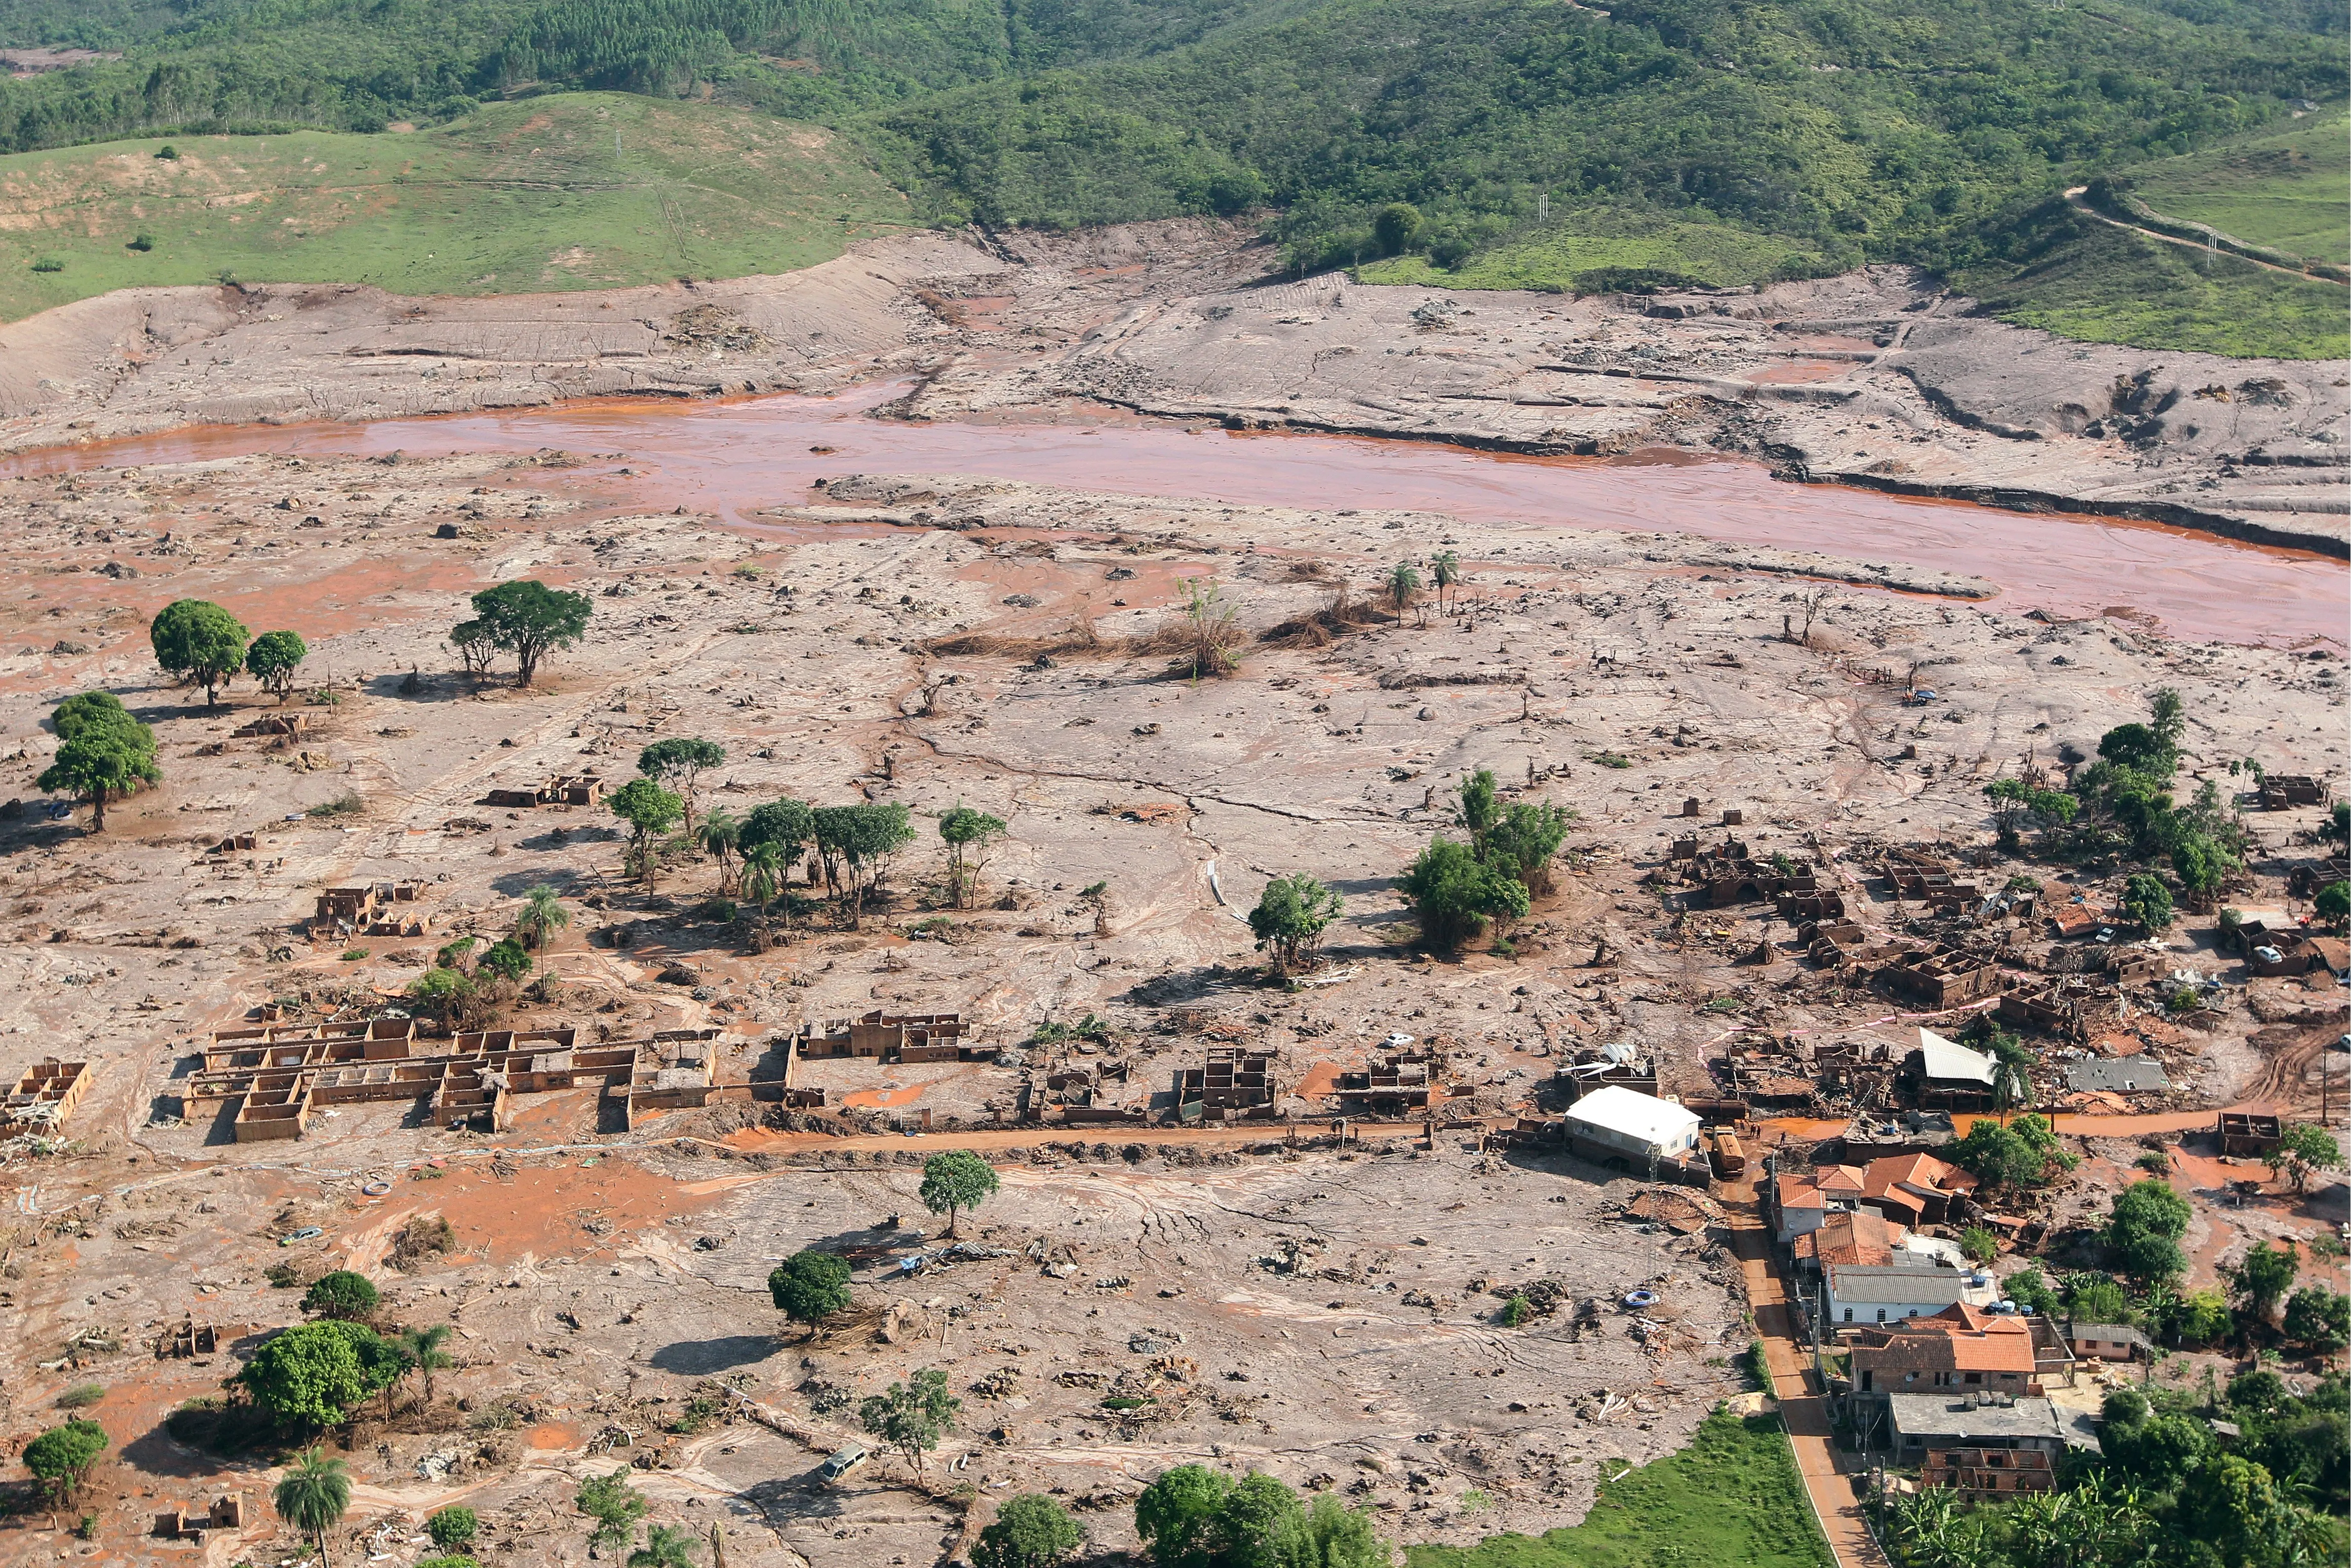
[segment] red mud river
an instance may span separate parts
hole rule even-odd
[[[712,402],[625,402],[340,424],[210,427],[26,454],[0,464],[0,474],[32,474],[214,458],[255,452],[375,455],[538,451],[618,454],[540,483],[588,483],[632,507],[666,511],[681,505],[758,531],[758,509],[808,501],[815,479],[862,471],[957,473],[1091,490],[1309,508],[1399,507],[1447,512],[1467,520],[1528,520],[1568,528],[1679,532],[1721,540],[1925,566],[1988,578],[2004,590],[1993,607],[2079,614],[2126,610],[2184,638],[2343,644],[2351,569],[2314,553],[2250,546],[2170,527],[2055,513],[2032,514],[1774,480],[1756,463],[1660,453],[1615,459],[1520,457],[1419,442],[1296,434],[1243,435],[1119,418],[1097,423],[912,423],[865,417],[903,387],[873,384],[834,398],[790,396]]]

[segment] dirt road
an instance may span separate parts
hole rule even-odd
[[[1791,1445],[1814,1511],[1841,1568],[1882,1568],[1886,1562],[1863,1518],[1859,1480],[1843,1470],[1832,1440],[1827,1406],[1812,1375],[1804,1346],[1795,1337],[1783,1282],[1771,1258],[1769,1239],[1757,1198],[1752,1175],[1725,1191],[1723,1206],[1732,1220],[1733,1248],[1741,1263],[1751,1308]]]

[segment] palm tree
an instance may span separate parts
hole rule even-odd
[[[1421,586],[1421,579],[1416,567],[1410,562],[1399,562],[1392,569],[1383,586],[1399,619]]]
[[[739,840],[740,824],[732,815],[722,810],[713,810],[705,815],[696,835],[703,849],[713,855],[719,862],[718,891],[722,894],[728,892],[731,881],[730,860]]]
[[[546,949],[554,934],[570,925],[571,917],[551,885],[538,884],[526,894],[523,911],[517,919],[516,929],[526,944],[538,951],[542,983],[546,974]]]
[[[412,1368],[421,1374],[423,1385],[423,1403],[428,1409],[433,1402],[433,1373],[455,1366],[454,1359],[441,1348],[452,1335],[452,1328],[444,1323],[426,1327],[404,1329],[400,1333],[397,1343]]]
[[[649,1528],[646,1546],[629,1554],[624,1568],[694,1568],[689,1549],[699,1542],[694,1532],[680,1527],[656,1525]]]
[[[341,1520],[350,1501],[351,1484],[348,1466],[341,1459],[327,1458],[321,1449],[314,1448],[303,1453],[296,1464],[288,1469],[273,1491],[273,1500],[278,1514],[290,1524],[313,1537],[323,1568],[329,1568],[324,1532]]]
[[[744,854],[741,884],[744,894],[756,900],[764,920],[769,904],[783,889],[785,866],[780,847],[773,842],[764,841],[755,844]],[[789,904],[787,901],[784,925],[789,930]]]
[[[1447,549],[1438,553],[1432,560],[1433,577],[1442,603],[1449,591],[1461,580],[1458,553]]]

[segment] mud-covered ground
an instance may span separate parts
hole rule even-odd
[[[1103,404],[1265,427],[1411,436],[1529,452],[1606,453],[1660,446],[1752,455],[1795,478],[2172,522],[2257,540],[2346,554],[2351,402],[2345,362],[2238,361],[2074,342],[1993,321],[1899,267],[1737,294],[1591,298],[1353,286],[1340,274],[1286,283],[1266,277],[1271,253],[1241,231],[1210,222],[1170,222],[1053,236],[907,236],[867,243],[835,261],[787,276],[582,295],[413,300],[350,285],[130,290],[70,305],[0,329],[0,444],[15,449],[209,423],[356,419],[520,407],[600,395],[704,396],[831,388],[881,374],[921,379],[901,411],[915,417],[1032,417]]]
[[[2187,696],[2189,770],[2227,782],[2228,761],[2343,776],[2337,660],[2161,638],[2131,620],[2043,621],[1984,612],[1933,573],[1545,528],[1459,527],[1434,514],[1286,511],[1102,497],[933,476],[839,476],[818,495],[778,495],[759,531],[614,507],[562,454],[363,461],[253,457],[6,483],[17,535],[0,595],[0,797],[38,805],[53,700],[102,684],[157,728],[164,782],[111,810],[103,837],[27,807],[0,821],[0,1071],[55,1054],[96,1065],[65,1154],[14,1150],[1,1171],[0,1394],[12,1445],[53,1422],[59,1395],[92,1382],[113,1446],[89,1490],[101,1563],[166,1556],[140,1535],[154,1510],[235,1486],[253,1521],[234,1554],[291,1553],[262,1499],[275,1452],[225,1458],[172,1437],[162,1419],[298,1312],[263,1270],[352,1265],[386,1281],[392,1322],[454,1322],[465,1364],[436,1380],[437,1406],[354,1429],[359,1499],[339,1552],[413,1562],[423,1511],[461,1495],[486,1513],[502,1563],[580,1561],[576,1478],[639,1457],[657,1520],[719,1526],[729,1563],[933,1562],[985,1518],[952,1495],[1060,1488],[1105,1545],[1124,1543],[1133,1491],[1177,1458],[1258,1468],[1372,1503],[1397,1541],[1460,1540],[1580,1518],[1598,1458],[1668,1452],[1737,1382],[1742,1311],[1718,1243],[1609,1218],[1633,1184],[1582,1164],[1382,1129],[1359,1150],[1287,1149],[1284,1128],[965,1134],[1004,1163],[1004,1190],[965,1230],[989,1253],[899,1281],[919,1162],[1019,1092],[1019,1066],[814,1064],[842,1115],[827,1130],[753,1126],[737,1108],[675,1114],[619,1135],[591,1092],[528,1098],[506,1134],[434,1133],[404,1106],[342,1108],[299,1143],[244,1145],[177,1113],[193,1046],[273,998],[381,1004],[453,934],[502,935],[530,887],[555,886],[575,916],[548,958],[563,999],[509,1016],[611,1032],[716,1026],[725,1075],[742,1078],[779,1029],[878,1008],[954,1010],[1035,1066],[1123,1066],[1110,1100],[1164,1107],[1175,1069],[1233,1036],[1278,1050],[1280,1110],[1325,1127],[1332,1075],[1397,1032],[1443,1045],[1464,1113],[1509,1115],[1575,1050],[1626,1039],[1656,1054],[1667,1092],[1707,1092],[1703,1054],[1744,1023],[1912,1040],[1893,1005],[1804,966],[1761,907],[1687,913],[1649,886],[1687,798],[1743,811],[1750,849],[1812,861],[1881,936],[1909,925],[1867,856],[1887,841],[1986,851],[1982,876],[2053,872],[1991,856],[1981,783],[2137,716],[2157,685]],[[593,766],[622,778],[647,739],[701,735],[728,747],[700,803],[740,812],[773,796],[904,801],[923,830],[858,931],[826,914],[757,956],[700,911],[719,868],[687,855],[649,894],[622,881],[609,814],[485,808],[486,789]],[[1580,813],[1556,885],[1502,952],[1421,953],[1394,881],[1479,767]],[[154,669],[143,629],[161,604],[193,595],[310,639],[301,695],[316,732],[283,746],[231,733],[276,704],[237,685],[216,713]],[[2315,1095],[2301,1049],[2330,996],[2232,985],[2212,1021],[2164,1051],[2184,1106]],[[528,690],[463,677],[443,640],[474,588],[527,574],[594,596],[592,632]],[[828,1489],[810,1470],[848,1428],[835,1399],[939,1364],[967,1404],[924,1489],[885,1459]],[[1324,878],[1346,898],[1314,986],[1262,985],[1243,915],[1270,875]],[[773,1260],[812,1242],[850,1249],[865,1272],[857,1315],[816,1344],[784,1332],[761,1283]],[[422,879],[433,936],[310,945],[296,933],[319,888],[367,877]],[[1443,606],[1351,615],[1334,637],[1266,635],[1310,612],[1371,600],[1391,560],[1453,547],[1469,579]],[[1216,580],[1246,642],[1238,676],[1193,682],[1155,644],[1190,581]],[[943,908],[934,813],[962,800],[1009,823],[977,910]],[[1498,1290],[1547,1277],[1600,1304],[1599,1327],[1500,1328]],[[2276,904],[2317,812],[2255,813],[2257,904]],[[207,1363],[156,1359],[146,1342],[188,1312],[225,1331]],[[84,1552],[39,1512],[0,1527],[9,1555]],[[2195,917],[2170,936],[2174,963],[2242,978]],[[2313,1222],[2281,1210],[2190,1238],[2204,1270],[2241,1234]],[[454,1250],[393,1268],[401,1228],[439,1214]],[[1029,1048],[1038,1025],[1092,1013],[1105,1039]],[[1782,635],[1825,581],[1809,646]],[[910,1140],[878,1124],[924,1108],[935,1131]],[[1668,1309],[1636,1318],[1614,1304],[1646,1285]],[[1938,700],[1901,704],[1912,671]]]

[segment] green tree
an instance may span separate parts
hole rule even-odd
[[[404,1371],[399,1351],[365,1325],[330,1318],[288,1329],[265,1342],[233,1380],[246,1388],[256,1405],[281,1427],[298,1430],[340,1426],[351,1407],[392,1385]]]
[[[2173,904],[2170,894],[2159,879],[2150,874],[2139,873],[2127,878],[2120,903],[2120,910],[2125,918],[2150,932],[2158,932],[2168,928],[2173,920]]]
[[[2243,1301],[2246,1312],[2263,1322],[2274,1317],[2298,1273],[2299,1255],[2291,1246],[2263,1244],[2249,1249],[2240,1265],[2223,1272]]]
[[[2314,910],[2318,917],[2339,933],[2351,925],[2351,882],[2335,882],[2320,888],[2314,898]]]
[[[1259,949],[1270,952],[1276,975],[1288,975],[1295,967],[1310,966],[1325,933],[1343,907],[1340,894],[1311,875],[1302,873],[1270,880],[1248,918]]]
[[[450,646],[459,656],[463,669],[467,675],[476,680],[486,676],[497,651],[490,627],[482,619],[462,621],[453,627],[448,639]]]
[[[435,1548],[444,1552],[460,1552],[469,1547],[478,1532],[479,1521],[475,1511],[466,1505],[454,1505],[432,1513],[425,1521],[426,1531]]]
[[[756,901],[764,918],[770,902],[785,890],[786,872],[779,847],[772,841],[763,841],[751,846],[744,852],[741,887],[744,895]],[[785,920],[789,928],[789,903]]]
[[[434,967],[411,983],[402,993],[409,1001],[444,1022],[456,1023],[474,1016],[480,1005],[479,990],[471,977],[453,967]]]
[[[1380,208],[1374,220],[1373,236],[1379,254],[1384,256],[1402,254],[1412,246],[1422,229],[1422,216],[1413,205],[1403,202],[1392,202]]]
[[[592,1546],[606,1550],[625,1543],[647,1509],[646,1500],[628,1484],[629,1469],[621,1467],[607,1476],[591,1476],[582,1480],[575,1494],[575,1507],[595,1522],[590,1539]]]
[[[2112,728],[2102,737],[2097,748],[2099,758],[2116,768],[2126,768],[2168,781],[2177,768],[2177,750],[2155,730],[2145,725],[2131,723]]]
[[[1398,618],[1409,608],[1423,584],[1417,567],[1409,561],[1397,563],[1391,568],[1382,585],[1384,592]]]
[[[2218,1562],[2251,1567],[2281,1562],[2274,1544],[2292,1521],[2291,1510],[2280,1496],[2269,1472],[2262,1466],[2235,1455],[2222,1454],[2208,1459],[2180,1486],[2175,1522],[2187,1538],[2216,1552]]]
[[[1951,1159],[1991,1188],[2002,1189],[2028,1186],[2041,1180],[2047,1162],[2029,1143],[2011,1129],[1989,1117],[1978,1117],[1966,1136],[1951,1147]]]
[[[2118,1323],[2130,1322],[2128,1297],[2123,1287],[2108,1275],[2091,1271],[2080,1271],[2068,1276],[2064,1287],[2064,1303],[2067,1315],[2074,1322],[2097,1323]]]
[[[981,875],[994,847],[1004,838],[1008,824],[1001,819],[958,803],[938,817],[938,832],[946,848],[950,886],[956,907],[970,909]]]
[[[2291,1176],[2296,1193],[2304,1192],[2309,1176],[2318,1170],[2335,1168],[2344,1164],[2341,1150],[2334,1136],[2325,1127],[2304,1124],[2288,1127],[2274,1148],[2263,1157],[2274,1179],[2283,1174]]]
[[[2178,1246],[2193,1215],[2189,1205],[2165,1180],[2148,1179],[2133,1183],[2116,1197],[2105,1232],[2105,1242],[2118,1253],[2125,1272],[2143,1283],[2160,1282],[2185,1273],[2185,1260]]]
[[[960,1401],[947,1392],[946,1373],[933,1368],[915,1371],[904,1384],[893,1383],[885,1393],[866,1398],[860,1406],[860,1423],[873,1438],[902,1452],[918,1475],[922,1469],[922,1455],[937,1446],[960,1407]]]
[[[1997,838],[2002,848],[2014,850],[2021,839],[2021,829],[2028,817],[2061,823],[2072,821],[2079,807],[2072,795],[2032,786],[2020,778],[2001,778],[1986,784],[1983,792],[1991,802]]]
[[[510,580],[475,593],[471,600],[482,642],[517,659],[517,686],[531,686],[539,664],[549,653],[571,647],[584,635],[592,612],[592,601],[582,593],[550,589],[535,580]]]
[[[1432,559],[1432,580],[1438,592],[1441,604],[1449,593],[1463,579],[1458,554],[1455,550],[1446,549],[1437,553]]]
[[[109,1437],[99,1423],[77,1417],[47,1430],[27,1442],[22,1453],[23,1461],[57,1506],[69,1504],[87,1478],[88,1472],[109,1445]]]
[[[747,863],[754,852],[764,846],[772,850],[775,865],[779,872],[788,871],[815,836],[812,809],[799,800],[785,798],[757,807],[747,815],[738,835],[737,849]]]
[[[1513,873],[1481,862],[1468,845],[1438,836],[1415,861],[1401,882],[1401,891],[1413,904],[1426,940],[1447,951],[1482,934],[1491,923],[1522,918],[1531,905],[1527,890]]]
[[[361,1322],[371,1319],[381,1302],[377,1288],[364,1276],[350,1270],[335,1270],[320,1277],[309,1286],[300,1302],[301,1311],[318,1317]]]
[[[289,699],[298,668],[307,659],[308,650],[303,639],[296,632],[282,630],[265,632],[255,639],[245,653],[245,667],[266,690],[278,696],[281,705]]]
[[[2235,855],[2216,839],[2199,831],[2182,832],[2171,852],[2173,870],[2194,908],[2208,909],[2238,862]]]
[[[620,787],[609,799],[610,809],[631,828],[628,853],[630,866],[644,879],[648,890],[653,887],[659,855],[658,840],[680,823],[685,808],[679,795],[642,776]]]
[[[118,723],[81,725],[60,747],[49,767],[39,775],[36,784],[45,791],[79,796],[93,806],[92,832],[104,832],[107,800],[162,779],[152,729],[127,716]]]
[[[424,1406],[429,1409],[434,1398],[434,1373],[453,1367],[455,1363],[444,1348],[454,1333],[451,1325],[444,1323],[402,1329],[395,1341],[406,1365],[421,1375]]]
[[[2177,690],[2166,687],[2158,689],[2149,695],[2149,727],[2158,741],[2176,754],[2186,729],[2184,699]]]
[[[894,856],[916,838],[906,806],[896,803],[869,803],[850,806],[816,808],[811,813],[814,841],[830,886],[844,884],[851,900],[852,929],[861,928],[863,904],[870,889],[878,887]]]
[[[351,1480],[346,1462],[327,1456],[316,1447],[304,1452],[285,1473],[273,1490],[273,1500],[279,1516],[298,1530],[309,1534],[319,1553],[322,1568],[329,1568],[325,1532],[340,1521],[350,1502]]]
[[[1186,1464],[1165,1471],[1138,1495],[1134,1511],[1135,1528],[1158,1568],[1215,1568],[1215,1521],[1232,1489],[1232,1481],[1222,1473],[1196,1464]]]
[[[975,1208],[998,1190],[999,1179],[993,1168],[975,1152],[956,1149],[931,1156],[925,1163],[919,1196],[929,1211],[949,1217],[949,1236],[956,1236],[959,1211]]]
[[[1488,831],[1479,852],[1481,859],[1510,872],[1534,894],[1547,894],[1552,886],[1552,864],[1577,813],[1546,800],[1536,803],[1511,801]]]
[[[2018,1304],[2043,1316],[2053,1315],[2059,1305],[2058,1294],[2050,1287],[2038,1268],[2026,1268],[2009,1277],[2003,1285],[2004,1294]]]
[[[645,1546],[632,1552],[626,1560],[625,1568],[693,1568],[692,1550],[698,1542],[698,1537],[691,1531],[680,1526],[656,1525],[649,1529]]]
[[[52,711],[51,724],[60,741],[68,741],[89,730],[136,725],[136,721],[113,693],[94,689],[62,699]]]
[[[1310,1550],[1306,1559],[1308,1568],[1389,1568],[1395,1558],[1390,1544],[1375,1533],[1372,1514],[1366,1510],[1349,1510],[1333,1496],[1317,1496],[1307,1514],[1306,1530]]]
[[[1022,1494],[1006,1500],[998,1506],[994,1521],[982,1529],[970,1555],[974,1568],[1048,1568],[1069,1558],[1083,1542],[1082,1531],[1066,1509],[1053,1499],[1039,1494]]]
[[[730,863],[739,843],[742,823],[724,809],[706,812],[696,837],[701,848],[717,861],[719,868],[717,891],[722,894],[731,892],[735,886]]]
[[[849,1287],[852,1271],[847,1262],[834,1256],[802,1249],[771,1271],[767,1281],[776,1308],[792,1321],[807,1324],[812,1335],[828,1317],[848,1308],[852,1300]]]
[[[675,786],[684,804],[684,825],[691,833],[699,776],[703,771],[724,765],[727,754],[722,746],[707,739],[674,737],[654,741],[642,748],[637,764],[640,774],[658,783]]]
[[[2285,1303],[2283,1328],[2288,1339],[2324,1354],[2332,1354],[2343,1349],[2351,1337],[2351,1297],[2314,1284],[2294,1291]]]
[[[570,925],[571,916],[554,887],[542,883],[528,889],[516,923],[515,936],[527,948],[536,951],[542,978],[545,973],[547,951],[556,934]]]
[[[1963,1255],[1977,1265],[1989,1265],[1997,1259],[1999,1248],[1998,1237],[1993,1231],[1980,1226],[1970,1226],[1961,1231],[1959,1243]]]
[[[1482,855],[1489,834],[1501,819],[1501,809],[1495,777],[1490,770],[1480,768],[1472,772],[1458,788],[1455,821],[1469,834],[1469,845],[1473,852]]]
[[[477,972],[509,981],[518,980],[530,972],[534,962],[529,953],[517,937],[510,936],[501,939],[486,949],[475,961]]]
[[[249,634],[246,627],[225,610],[209,601],[182,599],[165,607],[151,623],[151,642],[161,668],[188,683],[204,687],[208,707],[216,706],[216,691],[244,665]]]
[[[1274,1477],[1253,1471],[1236,1483],[1220,1505],[1210,1530],[1218,1568],[1287,1568],[1302,1558],[1309,1544],[1305,1511],[1292,1490]]]

